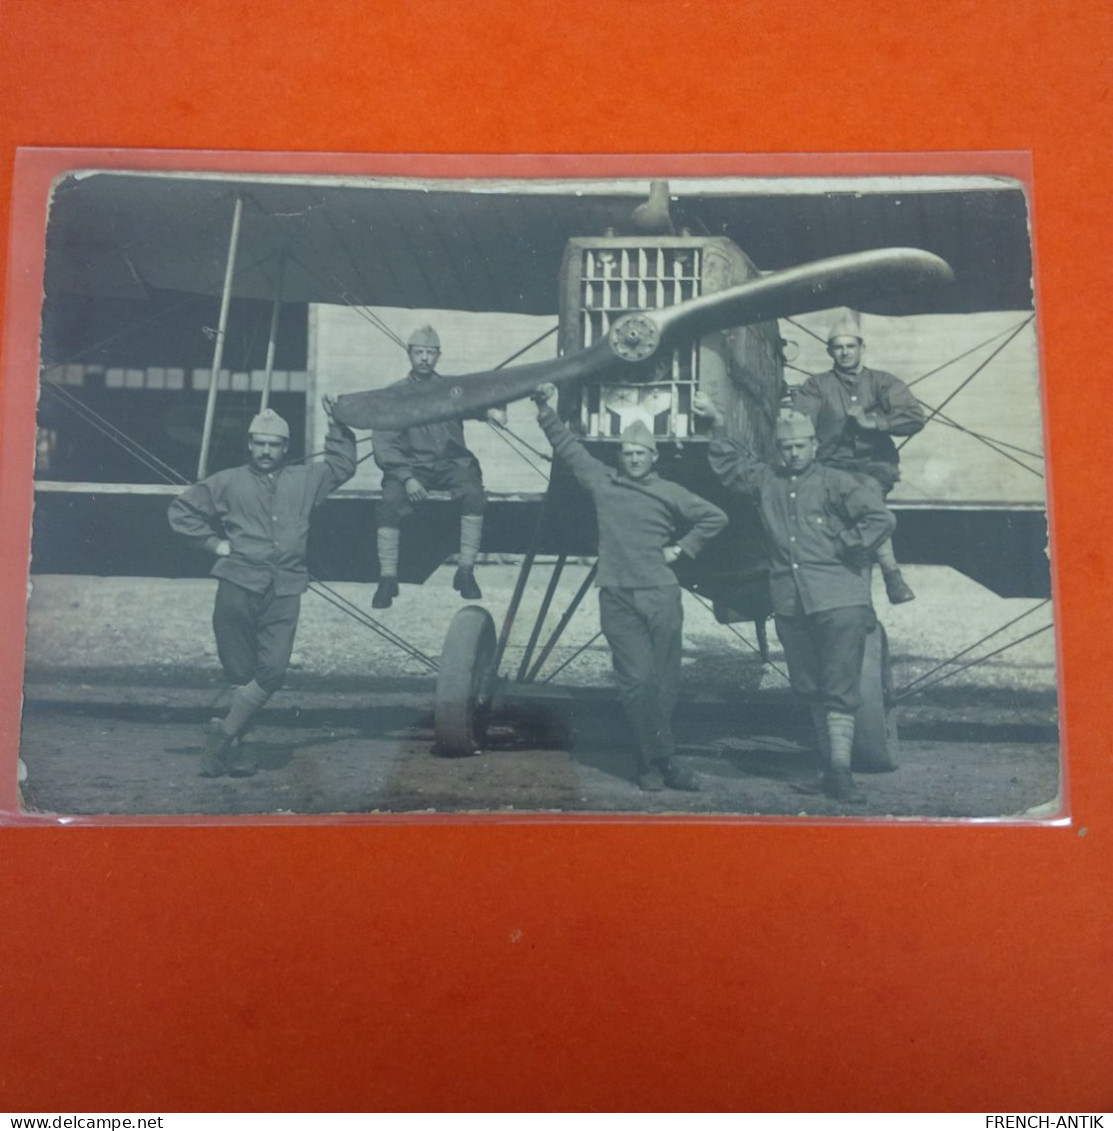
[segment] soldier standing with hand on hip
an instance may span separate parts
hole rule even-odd
[[[219,580],[212,621],[222,668],[234,690],[228,715],[210,724],[202,759],[202,776],[250,776],[257,769],[249,748],[237,740],[285,679],[299,619],[301,594],[308,588],[307,543],[311,512],[329,493],[351,478],[357,467],[354,435],[333,419],[334,399],[325,395],[322,406],[329,419],[324,461],[285,465],[290,432],[287,422],[269,407],[254,417],[248,429],[248,464],[218,472],[186,489],[169,507],[170,527],[217,557],[211,573]]]
[[[723,411],[704,393],[695,394],[692,410],[714,423],[708,457],[713,471],[727,489],[749,498],[758,508],[770,563],[770,586],[777,633],[784,649],[793,691],[811,707],[820,747],[829,747],[829,764],[824,768],[822,789],[838,801],[862,801],[851,774],[851,758],[866,638],[876,625],[870,591],[870,557],[882,541],[890,536],[895,523],[874,483],[816,461],[818,445],[811,418],[796,412],[783,413],[774,427],[780,462],[775,467],[762,461],[740,441],[727,437]]]
[[[560,420],[548,402],[557,394],[554,385],[544,384],[534,394],[540,423],[558,458],[593,498],[598,526],[598,577],[601,627],[611,649],[619,695],[636,740],[640,789],[647,791],[700,789],[695,775],[675,763],[672,717],[677,697],[681,662],[683,614],[680,585],[670,566],[684,556],[693,558],[727,523],[727,516],[718,508],[675,483],[661,478],[654,470],[658,455],[653,435],[644,423],[637,422],[624,429],[617,470],[592,457]]]

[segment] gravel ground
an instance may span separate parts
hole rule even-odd
[[[30,684],[55,679],[71,683],[82,671],[125,672],[138,683],[157,683],[166,671],[215,681],[219,675],[210,621],[214,581],[80,577],[51,575],[34,577],[27,632],[27,679]],[[875,602],[889,634],[896,686],[901,687],[1030,608],[1036,611],[982,649],[991,650],[1050,622],[1049,606],[1038,610],[1039,601],[998,598],[963,575],[942,567],[907,567],[905,575],[919,595],[915,603],[888,607],[879,584]],[[336,677],[363,680],[378,688],[428,678],[429,670],[312,593],[305,597],[290,681],[314,684]],[[692,595],[686,593],[685,690],[730,695],[739,686],[753,686],[764,677],[754,652]],[[444,567],[423,587],[405,587],[393,608],[373,615],[430,657],[438,657],[447,626],[461,602],[451,587],[452,568]],[[1047,632],[947,681],[948,688],[993,689],[1004,692],[1054,692],[1054,633]],[[610,681],[610,654],[601,637],[558,675],[561,685],[593,688]],[[550,568],[541,564],[525,594],[504,668],[516,671]],[[594,595],[584,601],[542,676],[551,671],[599,630]],[[485,565],[477,571],[486,605],[499,623],[518,571],[511,565]],[[585,566],[568,565],[547,623],[552,625],[584,576]],[[339,582],[329,588],[369,612],[373,586]],[[763,686],[773,687],[785,681],[774,671],[766,671]],[[774,632],[770,632],[774,665],[784,666]],[[735,627],[752,646],[753,627],[744,623]]]
[[[496,727],[479,758],[446,761],[430,754],[431,671],[317,596],[306,595],[291,678],[256,728],[263,773],[247,781],[197,779],[198,727],[221,700],[222,686],[210,624],[212,581],[36,576],[29,608],[23,753],[31,774],[24,793],[29,805],[49,812],[103,814],[174,813],[558,812],[976,817],[1046,815],[1060,806],[1053,633],[1043,633],[902,703],[900,772],[866,777],[868,803],[848,809],[794,791],[811,766],[772,631],[772,664],[763,668],[753,651],[687,593],[685,659],[677,730],[681,757],[702,777],[701,793],[644,795],[636,787],[620,714],[614,710],[609,654],[601,638],[588,646],[538,698],[549,706],[524,726]],[[878,608],[889,632],[898,689],[1030,608],[1032,614],[970,656],[976,656],[1049,623],[1049,611],[1034,601],[1000,599],[954,571],[926,566],[905,571],[919,600],[891,609],[879,593]],[[393,608],[375,616],[434,660],[459,601],[445,567],[423,587],[406,587]],[[517,570],[504,563],[481,565],[477,575],[496,622],[508,605]],[[503,671],[515,672],[549,572],[542,564],[525,598]],[[597,632],[594,597],[580,609],[544,671],[550,672]],[[584,566],[567,566],[550,625],[583,579]],[[371,586],[339,583],[334,592],[370,611]],[[740,625],[742,637],[754,641],[752,625]]]

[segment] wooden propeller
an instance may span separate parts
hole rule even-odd
[[[890,248],[839,256],[784,270],[676,305],[623,315],[613,324],[607,336],[585,350],[544,362],[461,376],[437,377],[418,385],[412,384],[340,396],[335,409],[336,420],[353,428],[395,430],[478,414],[489,408],[531,395],[541,383],[559,384],[597,378],[609,371],[647,360],[682,339],[692,339],[713,331],[841,306],[857,307],[892,290],[906,291],[941,285],[953,279],[951,268],[939,257],[920,249]]]

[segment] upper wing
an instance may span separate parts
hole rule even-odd
[[[150,288],[219,295],[223,276],[234,197],[245,201],[234,296],[272,300],[282,264],[284,301],[539,314],[556,312],[556,280],[566,242],[571,236],[629,232],[632,211],[645,192],[646,182],[409,182],[361,178],[82,172],[64,178],[54,187],[48,231],[47,292],[72,291],[109,296],[143,296]],[[932,299],[929,313],[1031,308],[1032,300],[1027,204],[1022,189],[1005,181],[997,188],[844,192],[793,190],[769,181],[750,187],[738,178],[681,189],[676,219],[696,232],[728,235],[766,272],[831,256],[886,247],[921,246],[953,265],[957,283]],[[876,295],[865,309],[895,314],[926,310],[898,293]]]

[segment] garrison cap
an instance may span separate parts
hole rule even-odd
[[[656,452],[657,446],[653,434],[644,422],[638,420],[628,426],[621,432],[620,439],[622,443],[637,445]]]
[[[283,438],[289,440],[290,432],[287,422],[272,409],[267,408],[255,416],[250,423],[248,430],[249,435],[259,435]]]
[[[441,349],[441,344],[438,334],[431,325],[426,324],[413,331],[407,343],[407,347],[427,347]]]
[[[863,340],[862,332],[858,316],[850,311],[842,311],[831,324],[827,334],[827,342],[829,343],[837,337],[848,336]]]
[[[775,427],[775,437],[777,441],[815,438],[815,429],[811,418],[805,414],[794,411],[788,411],[779,414]]]

